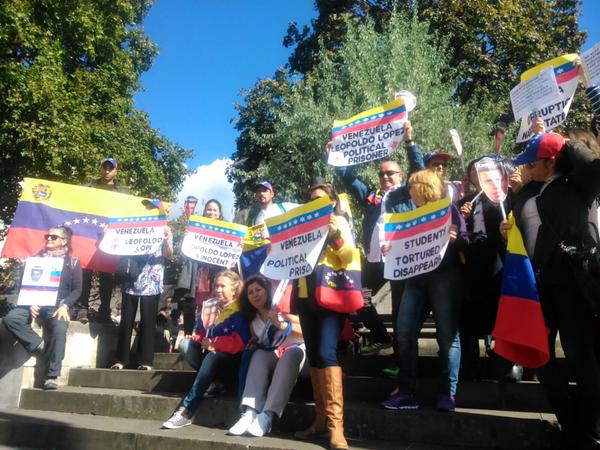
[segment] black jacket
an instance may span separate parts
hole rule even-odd
[[[541,221],[533,256],[529,254],[539,281],[543,284],[569,284],[573,282],[569,262],[559,248],[560,244],[579,247],[592,245],[593,241],[588,220],[589,209],[600,192],[600,161],[590,149],[578,141],[570,141],[566,146],[556,164],[565,175],[561,175],[550,183],[537,198],[536,202]],[[529,183],[515,197],[514,210],[517,226],[523,231],[522,213],[523,207],[527,200],[539,194],[543,183]]]

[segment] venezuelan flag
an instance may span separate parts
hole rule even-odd
[[[574,62],[578,55],[576,54],[566,54],[540,64],[522,73],[520,78],[522,82],[532,77],[548,67],[553,67],[557,81],[559,85],[580,76],[574,64]]]
[[[23,190],[3,248],[2,257],[24,259],[37,253],[45,247],[44,235],[49,228],[64,225],[69,227],[73,230],[72,247],[72,255],[80,260],[82,267],[104,272],[113,272],[120,257],[108,255],[98,249],[98,245],[104,234],[104,229],[108,227],[110,217],[118,217],[122,218],[159,215],[159,211],[155,209],[150,210],[144,205],[145,199],[115,192],[39,179],[25,178],[23,182]]]
[[[512,212],[508,218],[512,226],[508,234],[508,244],[501,289],[501,294],[495,326],[492,335],[495,339],[495,352],[510,361],[532,369],[545,365],[549,359],[548,335],[537,290],[534,272],[523,243],[522,235],[516,225]]]
[[[308,203],[297,207],[283,214],[265,220],[269,233],[269,238],[272,243],[280,242],[289,238],[318,228],[329,223],[331,213],[333,212],[333,207],[331,200],[327,195]]]
[[[340,135],[358,131],[369,128],[397,121],[406,120],[408,113],[403,99],[400,97],[393,101],[360,113],[345,120],[335,120],[333,124],[332,133],[332,139]]]

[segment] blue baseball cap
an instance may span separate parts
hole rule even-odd
[[[114,167],[112,168],[117,168],[118,166],[117,160],[114,158],[109,158],[111,157],[102,159],[101,163],[101,167],[105,162],[109,162]]]
[[[518,165],[522,165],[532,163],[538,159],[551,158],[555,158],[559,156],[564,147],[565,141],[563,137],[556,133],[549,132],[536,135],[527,142],[524,152],[513,159],[513,164]]]
[[[265,181],[260,181],[262,182],[257,183],[256,188],[261,187],[262,187],[272,192],[273,193],[274,191],[272,186],[269,182]]]

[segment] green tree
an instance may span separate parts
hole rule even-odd
[[[450,150],[451,143],[449,129],[456,128],[461,132],[467,158],[490,152],[492,145],[489,133],[497,108],[491,105],[457,103],[453,96],[459,81],[454,70],[447,65],[445,41],[429,33],[428,24],[394,12],[382,27],[370,19],[360,22],[348,21],[347,26],[347,38],[334,55],[322,44],[316,58],[318,62],[307,76],[300,79],[285,76],[280,70],[274,79],[261,80],[247,93],[245,105],[238,105],[239,120],[235,124],[240,133],[229,176],[233,182],[239,208],[251,205],[254,184],[259,179],[268,179],[283,198],[302,199],[306,189],[317,176],[334,181],[333,172],[323,161],[323,149],[330,136],[333,119],[347,118],[359,112],[392,100],[396,90],[407,89],[417,96],[417,107],[410,117],[416,131],[416,140],[425,151],[442,149]],[[375,163],[357,168],[362,175],[375,182]],[[396,157],[403,159],[401,150]]]
[[[429,23],[430,31],[448,37],[447,53],[449,66],[459,70],[459,82],[456,92],[461,101],[465,102],[474,98],[497,99],[507,99],[509,90],[516,84],[521,73],[541,62],[562,54],[578,51],[585,39],[585,33],[578,30],[579,0],[386,0],[347,0],[341,1],[315,0],[316,18],[300,31],[296,23],[291,23],[283,44],[294,49],[288,63],[289,72],[309,73],[317,62],[320,54],[319,41],[325,46],[328,55],[335,54],[344,44],[347,23],[373,19],[377,30],[386,30],[385,24],[395,10],[411,15]],[[457,74],[449,73],[451,79]]]
[[[23,176],[40,177],[74,183],[86,182],[97,176],[99,161],[106,156],[115,156],[120,162],[120,179],[137,194],[171,199],[187,173],[183,162],[190,152],[170,142],[151,128],[147,115],[133,107],[133,93],[140,88],[140,75],[149,68],[158,50],[143,32],[142,24],[151,2],[146,0],[6,0],[0,3],[0,186],[3,193],[0,203],[0,220],[9,222],[17,202],[18,192],[17,184]]]

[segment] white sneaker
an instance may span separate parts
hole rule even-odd
[[[251,435],[257,437],[261,437],[267,434],[271,431],[271,427],[272,419],[270,414],[265,412],[261,412],[252,422],[248,427],[247,432]]]
[[[172,416],[167,421],[162,424],[162,427],[168,429],[177,429],[181,428],[185,426],[191,425],[192,421],[183,414],[184,409],[179,409],[174,412]]]
[[[240,436],[246,433],[251,423],[255,420],[256,416],[256,410],[252,409],[253,408],[248,408],[241,416],[239,420],[229,429],[229,434],[233,435]]]

